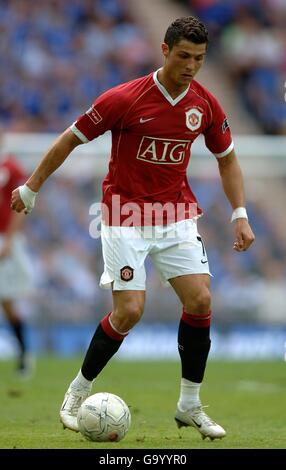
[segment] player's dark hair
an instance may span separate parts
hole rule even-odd
[[[184,39],[192,42],[196,44],[201,44],[208,43],[208,32],[205,26],[199,20],[192,16],[182,17],[175,20],[168,28],[165,34],[164,41],[169,47],[170,51],[174,45]]]

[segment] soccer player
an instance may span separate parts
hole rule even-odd
[[[108,130],[112,131],[112,147],[108,173],[103,182],[102,244],[105,269],[100,281],[101,286],[112,285],[113,309],[100,322],[91,341],[80,371],[67,390],[60,412],[60,419],[65,427],[78,431],[77,412],[81,403],[91,392],[92,382],[119,348],[127,334],[140,319],[144,310],[145,290],[145,278],[144,259],[149,255],[164,281],[168,281],[183,304],[178,334],[178,347],[181,360],[182,374],[180,394],[175,415],[178,426],[192,426],[200,432],[203,438],[223,438],[227,432],[204,412],[199,395],[210,347],[211,300],[210,289],[210,273],[206,251],[197,227],[197,219],[202,213],[187,180],[186,173],[192,143],[200,133],[204,135],[206,146],[216,157],[223,188],[233,210],[232,215],[234,238],[233,248],[239,252],[246,251],[255,239],[247,218],[242,174],[236,156],[228,122],[220,105],[214,96],[194,79],[203,63],[207,48],[208,34],[204,25],[192,16],[176,19],[167,29],[162,47],[164,62],[162,68],[148,75],[112,88],[98,97],[90,108],[59,136],[26,183],[12,193],[12,208],[19,212],[32,210],[38,191],[47,178],[58,168],[77,145],[87,143]]]
[[[16,301],[28,295],[31,291],[32,285],[28,259],[25,248],[25,241],[20,233],[24,216],[24,214],[18,214],[12,211],[10,207],[11,194],[13,189],[26,180],[26,176],[22,167],[14,156],[10,155],[0,154],[0,304],[19,346],[19,350],[16,370],[19,377],[27,377],[31,372],[31,359],[27,351],[24,329],[24,323],[19,312],[17,310]]]

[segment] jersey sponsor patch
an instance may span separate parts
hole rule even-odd
[[[192,108],[187,111],[186,112],[186,125],[190,130],[194,131],[200,128],[202,121],[202,119],[203,113],[201,112],[196,108]]]
[[[143,136],[143,137],[140,143],[138,152],[136,158],[150,163],[161,164],[179,164],[183,163],[185,157],[189,152],[192,141],[190,140],[167,139],[148,136]]]
[[[229,124],[227,118],[225,118],[222,125],[222,133],[224,134],[229,127]]]
[[[133,277],[134,269],[129,266],[124,266],[124,267],[120,269],[120,273],[121,279],[122,280],[127,282],[133,279]]]
[[[102,121],[103,118],[102,117],[96,109],[96,108],[92,106],[92,107],[87,110],[86,114],[96,126],[98,124]]]

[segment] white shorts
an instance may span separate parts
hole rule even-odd
[[[159,273],[164,284],[168,284],[168,280],[179,276],[191,274],[210,274],[207,256],[203,242],[197,230],[196,220],[190,219],[163,226],[143,227],[131,227],[107,226],[102,224],[101,231],[102,246],[104,263],[104,271],[100,280],[100,287],[107,288],[113,283],[113,290],[146,290],[146,273],[144,264],[146,257],[150,256],[155,267]]]
[[[19,234],[13,237],[11,253],[6,257],[0,259],[0,300],[13,300],[19,299],[32,292],[32,283],[31,266],[25,250],[25,241],[22,235]],[[0,235],[0,247],[3,242],[3,236]]]

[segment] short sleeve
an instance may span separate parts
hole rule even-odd
[[[73,133],[84,143],[86,143],[105,133],[106,131],[120,128],[122,118],[126,109],[126,100],[120,92],[115,87],[100,95],[94,102],[91,107],[74,122],[70,127]]]
[[[227,118],[221,106],[217,100],[213,95],[210,95],[210,100],[209,102],[211,110],[211,121],[209,126],[204,132],[205,142],[208,149],[218,158],[223,157],[227,155],[233,150],[234,146],[229,125]]]

